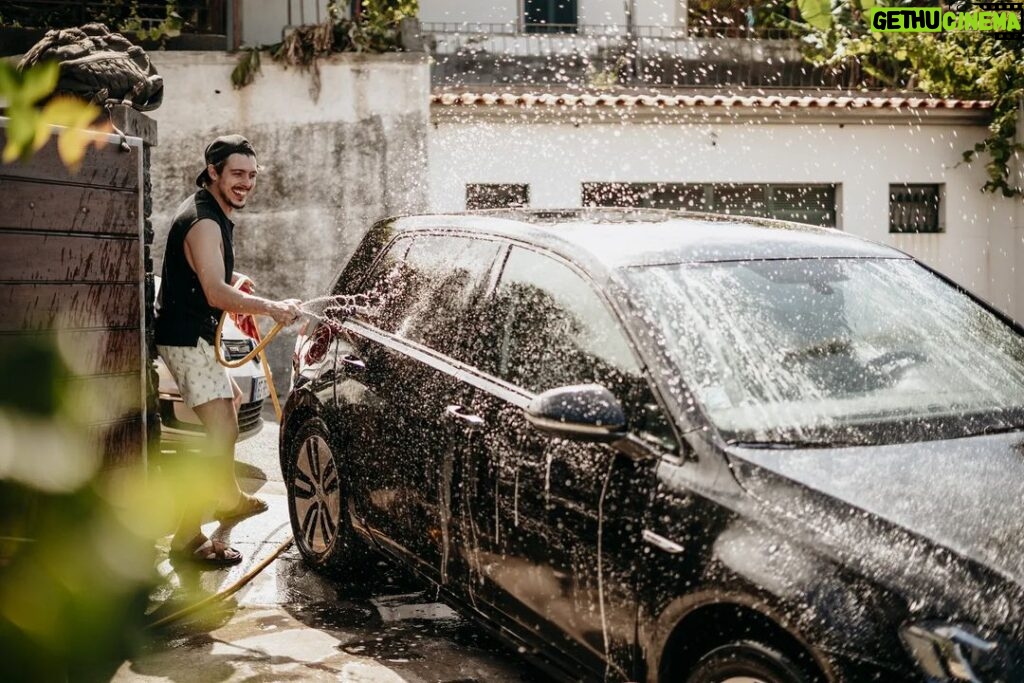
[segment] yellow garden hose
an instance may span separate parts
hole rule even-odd
[[[197,613],[208,606],[224,600],[233,595],[250,582],[293,543],[293,537],[289,536],[286,540],[279,544],[272,553],[261,561],[231,585],[221,591],[149,623],[147,628],[157,628],[180,620]]]
[[[221,316],[216,329],[214,348],[217,360],[224,367],[232,369],[241,367],[252,361],[254,357],[259,356],[278,421],[282,419],[282,411],[265,351],[266,347],[285,326],[284,323],[277,322],[265,338],[261,338],[257,327],[256,332],[256,345],[244,358],[234,361],[229,361],[222,357],[221,343],[222,331],[226,319],[229,314],[225,311]],[[233,286],[236,289],[240,289],[247,283],[252,285],[252,280],[242,275]]]

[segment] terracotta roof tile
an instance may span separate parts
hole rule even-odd
[[[445,106],[589,107],[601,106],[616,107],[743,107],[826,108],[849,109],[873,108],[880,109],[990,109],[992,105],[990,101],[908,97],[792,96],[661,95],[555,94],[467,93],[457,94],[445,92],[432,94],[430,103]]]

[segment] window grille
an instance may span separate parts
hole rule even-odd
[[[529,206],[529,185],[525,184],[466,184],[466,206],[467,210],[484,209],[513,208]]]
[[[835,228],[837,222],[836,193],[837,184],[751,184],[729,183],[605,183],[583,183],[583,206],[620,206],[685,210],[779,219]]]
[[[941,186],[934,184],[890,184],[889,189],[889,233],[940,233],[945,231],[941,217]]]

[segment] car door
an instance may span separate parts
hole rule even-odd
[[[348,513],[354,525],[366,531],[380,523],[370,503],[372,493],[398,489],[399,473],[392,468],[381,468],[378,461],[388,446],[384,430],[395,408],[386,405],[382,389],[388,379],[387,348],[380,340],[387,340],[412,304],[413,272],[404,261],[414,237],[406,235],[395,240],[382,251],[358,293],[366,294],[372,305],[341,321],[334,357],[334,389],[338,410],[331,418],[344,436],[345,461],[349,470],[342,475],[348,479],[350,494]]]
[[[448,583],[452,543],[452,484],[456,451],[464,432],[456,427],[473,422],[460,408],[460,397],[466,392],[460,383],[459,350],[465,339],[464,331],[500,247],[497,243],[463,236],[417,235],[403,259],[394,292],[378,291],[383,306],[374,320],[351,328],[361,339],[359,359],[366,365],[365,374],[375,382],[374,432],[366,441],[372,446],[363,455],[361,494],[356,503],[369,531],[383,544],[402,556],[435,581]]]
[[[637,420],[635,407],[651,402],[641,368],[618,320],[589,281],[562,260],[513,245],[490,299],[471,356],[481,373],[472,382],[474,392],[467,408],[485,422],[467,449],[464,482],[463,549],[476,599],[495,606],[507,617],[593,671],[627,679],[636,625],[635,563],[638,559],[641,522],[653,481],[657,450],[643,444],[627,451],[610,445],[552,438],[530,427],[522,410],[535,394],[554,387],[593,382],[603,384],[615,393]]]

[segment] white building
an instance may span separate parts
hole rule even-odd
[[[980,192],[985,179],[984,160],[962,164],[962,153],[986,136],[987,103],[899,98],[800,97],[503,95],[434,93],[428,137],[429,204],[436,211],[521,204],[543,209],[594,204],[631,204],[765,215],[827,225],[906,250],[1016,317],[1024,320],[1024,303],[1016,273],[1024,273],[1020,200]]]

